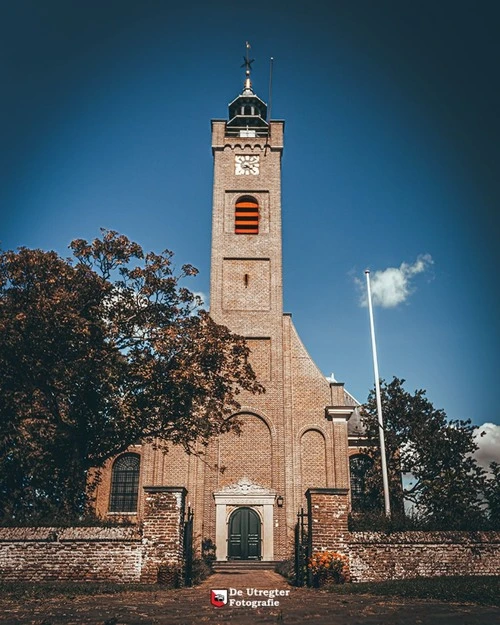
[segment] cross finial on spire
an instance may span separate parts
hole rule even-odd
[[[243,57],[244,63],[240,66],[246,68],[245,90],[250,89],[248,90],[252,90],[250,77],[251,69],[251,65],[255,60],[249,58],[249,51],[251,47],[248,41],[246,43],[246,56]]]

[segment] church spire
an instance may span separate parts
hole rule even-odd
[[[254,60],[249,57],[250,44],[246,41],[246,54],[243,58],[244,62],[241,67],[245,67],[245,78],[244,87],[242,93],[233,100],[229,105],[229,117],[226,127],[226,135],[231,136],[254,137],[267,135],[269,127],[267,120],[267,106],[253,91],[251,79],[251,71]]]

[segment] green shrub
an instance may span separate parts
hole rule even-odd
[[[154,584],[123,583],[121,584],[108,582],[5,582],[0,581],[0,595],[2,598],[19,599],[25,598],[32,599],[34,598],[39,599],[63,596],[69,598],[77,596],[92,596],[104,594],[117,594],[136,591],[145,592],[158,592],[158,586]]]
[[[212,567],[216,559],[216,546],[212,539],[208,538],[204,538],[202,542],[202,558],[208,566]]]
[[[429,599],[452,602],[469,602],[484,605],[491,605],[500,606],[500,576],[441,576],[426,578],[416,578],[404,580],[389,580],[381,582],[369,582],[327,586],[329,591],[339,594],[368,594],[380,596],[395,596],[407,598]]]
[[[349,514],[348,527],[350,531],[377,531],[387,533],[415,530],[425,530],[426,528],[423,521],[414,516],[407,516],[401,513],[393,513],[390,518],[382,512],[376,510],[375,512],[353,513]]]
[[[131,526],[136,524],[128,517],[123,517],[115,516],[108,518],[101,518],[90,512],[83,515],[75,516],[64,515],[60,514],[44,515],[37,514],[28,518],[18,519],[10,517],[3,517],[0,521],[0,527],[103,527]]]
[[[276,563],[274,571],[279,574],[292,583],[294,582],[295,576],[295,566],[294,559],[288,559]]]
[[[406,515],[401,512],[393,512],[392,517],[387,517],[383,512],[377,511],[372,512],[356,513],[350,513],[348,523],[349,531],[375,531],[389,533],[407,531],[449,531],[451,526],[445,521],[440,522],[438,519],[426,518],[416,515]],[[500,528],[497,524],[485,517],[479,521],[476,519],[463,520],[451,529],[454,531],[479,531],[500,530]]]
[[[213,572],[212,567],[202,558],[198,558],[193,560],[192,567],[192,581],[193,585],[198,585],[204,580],[208,578]]]

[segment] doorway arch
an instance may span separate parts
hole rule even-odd
[[[259,515],[252,508],[246,507],[239,507],[230,515],[228,526],[228,559],[233,560],[261,560],[261,521]]]

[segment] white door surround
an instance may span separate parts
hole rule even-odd
[[[261,552],[263,561],[270,561],[274,560],[273,537],[273,509],[276,499],[276,491],[261,486],[246,478],[241,478],[237,483],[229,485],[214,494],[216,509],[216,553],[217,561],[226,561],[228,550],[228,524],[229,518],[234,509],[240,506],[250,507],[255,510],[261,519],[262,527],[262,545]]]

